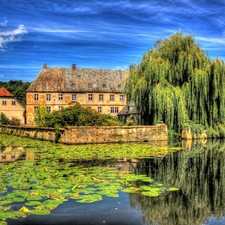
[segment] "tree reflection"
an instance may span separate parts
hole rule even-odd
[[[136,194],[130,195],[130,200],[132,207],[141,209],[143,216],[143,221],[148,224],[170,225],[203,224],[211,215],[218,219],[225,215],[225,142],[219,141],[212,141],[204,145],[197,143],[192,143],[192,147],[188,146],[184,151],[181,151],[170,154],[163,158],[156,158],[145,160],[140,160],[137,165],[136,169],[136,173],[146,174],[156,180],[163,182],[164,185],[179,187],[181,191],[169,193],[165,196],[161,196],[157,198],[150,198]]]

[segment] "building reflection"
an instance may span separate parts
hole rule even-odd
[[[0,161],[1,162],[12,162],[17,160],[23,155],[24,151],[24,147],[12,146],[7,147],[1,146]]]

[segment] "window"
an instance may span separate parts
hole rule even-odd
[[[88,99],[90,102],[93,98],[93,95],[92,94],[88,94]]]
[[[49,106],[47,106],[46,109],[49,114],[51,111],[51,107]]]
[[[46,100],[49,101],[51,100],[51,94],[46,94]]]
[[[58,107],[59,112],[62,108],[62,106],[58,106]]]
[[[106,88],[106,86],[107,85],[103,84],[103,88]]]
[[[2,155],[1,159],[2,157],[2,160],[6,160],[6,155]]]
[[[114,95],[112,93],[110,96],[110,101],[114,101]]]
[[[4,106],[8,105],[7,104],[7,103],[4,99],[2,102],[3,107]]]
[[[73,82],[71,86],[72,86],[72,90],[73,89],[75,88],[75,84]]]
[[[39,95],[38,94],[34,94],[34,100],[37,101],[38,101],[39,97]]]
[[[11,155],[11,160],[15,160],[15,155]]]
[[[110,109],[110,113],[113,114],[114,114],[114,107],[111,107]]]
[[[38,109],[38,107],[36,106],[34,106],[34,113],[36,113]]]
[[[124,95],[120,95],[120,101],[123,102],[124,100]]]
[[[16,105],[16,101],[13,100],[12,102],[12,106],[15,106]]]
[[[110,109],[110,113],[113,114],[118,114],[119,108],[117,107],[111,107]]]
[[[103,101],[104,99],[104,98],[103,94],[99,94],[99,101]]]
[[[74,92],[72,95],[72,100],[75,101],[76,99],[76,94]]]
[[[98,113],[102,113],[102,107],[98,107]]]
[[[92,88],[92,84],[88,84],[88,88]]]
[[[46,84],[44,83],[42,83],[42,89],[45,90],[46,88]]]
[[[59,82],[57,85],[57,88],[60,88],[61,86]]]
[[[61,100],[59,101],[63,100],[63,95],[62,94],[58,94],[58,100]]]

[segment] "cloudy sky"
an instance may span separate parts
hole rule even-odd
[[[202,49],[209,53],[211,60],[217,57],[225,60],[225,0],[28,0],[0,0],[0,80],[5,81],[14,80],[33,81],[46,62],[48,67],[70,67],[75,63],[80,68],[97,68],[120,69],[128,69],[132,63],[139,63],[144,52],[151,48],[157,40],[166,38],[180,30],[182,31],[184,35],[189,34],[193,35],[196,42],[200,44]]]

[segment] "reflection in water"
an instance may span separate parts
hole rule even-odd
[[[200,225],[207,222],[208,218],[211,216],[218,219],[225,216],[225,143],[217,141],[207,142],[207,145],[192,143],[192,149],[190,145],[183,151],[173,153],[161,159],[156,158],[145,160],[140,160],[137,165],[136,173],[147,174],[154,179],[163,182],[164,185],[179,187],[181,191],[169,193],[167,196],[161,196],[157,198],[148,198],[144,196],[136,194],[130,195],[130,200],[132,207],[142,210],[144,222],[148,224],[169,225],[182,225],[191,224]]]
[[[12,162],[17,160],[22,156],[24,151],[24,147],[12,146],[7,147],[3,146],[1,146],[0,157],[0,162]]]
[[[173,192],[154,198],[146,197],[140,194],[130,194],[130,203],[133,208],[140,209],[143,216],[143,223],[150,225],[190,225],[188,224],[201,225],[208,222],[206,220],[212,216],[217,219],[225,215],[225,210],[225,142],[210,142],[201,144],[197,143],[187,142],[181,143],[185,150],[172,153],[160,158],[143,159],[135,160],[137,159],[122,158],[118,161],[115,159],[102,160],[93,158],[92,160],[79,160],[69,159],[71,169],[77,165],[81,165],[86,168],[98,166],[107,167],[113,167],[120,170],[133,172],[139,174],[145,174],[169,187],[179,187],[180,191]],[[34,149],[30,148],[25,149],[17,147],[12,147],[6,148],[1,146],[0,157],[0,162],[3,156],[3,162],[18,159],[35,159],[36,165],[46,153],[40,152],[36,152],[36,156]],[[63,164],[67,159],[60,158],[56,160],[58,164]],[[137,186],[144,184],[143,181],[138,181]],[[71,175],[66,173],[62,176],[65,178]],[[33,176],[37,177],[37,170]],[[54,176],[53,182],[56,177],[54,172]],[[15,159],[11,158],[15,154]],[[48,175],[47,170],[46,178]]]

